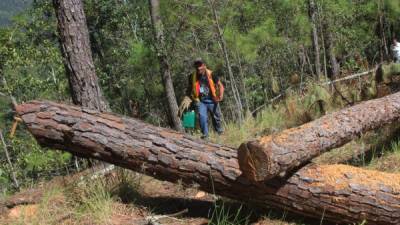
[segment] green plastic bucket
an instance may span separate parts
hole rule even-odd
[[[192,111],[185,112],[183,115],[183,127],[186,128],[194,128],[195,126],[195,120],[196,114],[195,116],[195,111],[192,110]]]

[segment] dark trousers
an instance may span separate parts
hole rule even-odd
[[[212,100],[206,99],[208,100],[203,100],[197,103],[196,106],[199,117],[201,131],[204,136],[208,136],[208,112],[210,112],[212,120],[213,126],[216,132],[221,133],[223,132],[221,121],[221,112],[219,104],[215,102]]]

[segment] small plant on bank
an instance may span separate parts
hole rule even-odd
[[[76,196],[81,199],[79,201],[79,205],[77,208],[77,214],[84,220],[89,220],[95,224],[106,224],[110,222],[109,220],[111,217],[113,210],[112,205],[114,201],[112,197],[110,188],[105,181],[101,179],[97,179],[90,182],[85,183],[78,189],[81,191],[80,196]]]

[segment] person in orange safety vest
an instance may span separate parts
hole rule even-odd
[[[215,130],[218,134],[222,134],[223,132],[221,121],[221,112],[219,104],[223,99],[224,91],[224,87],[222,83],[217,76],[213,76],[213,72],[208,69],[206,65],[202,59],[199,58],[194,61],[195,72],[189,76],[189,82],[187,91],[187,95],[183,100],[180,107],[180,113],[189,108],[192,102],[196,109],[199,119],[203,139],[207,139],[209,134],[208,129],[208,113],[210,112],[212,120],[213,125]]]

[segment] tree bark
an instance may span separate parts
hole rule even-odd
[[[319,79],[321,75],[321,70],[320,53],[318,37],[317,22],[317,9],[314,0],[309,0],[308,3],[309,16],[311,21],[312,33],[311,35],[312,43],[314,51],[314,61],[316,74]]]
[[[340,72],[340,66],[336,59],[336,56],[334,51],[334,47],[333,36],[331,31],[327,22],[323,23],[324,30],[323,34],[324,34],[325,45],[329,63],[327,71],[328,72],[327,74],[330,79],[336,79],[338,76]]]
[[[58,23],[59,38],[65,67],[74,104],[81,105],[85,107],[102,111],[108,111],[109,109],[108,105],[102,94],[96,74],[91,51],[88,30],[82,2],[81,0],[53,0],[53,4],[55,9]]]
[[[386,124],[397,121],[400,117],[400,92],[378,99],[370,100],[325,116],[301,126],[285,130],[280,133],[263,137],[257,140],[251,141],[244,143],[239,147],[238,156],[240,168],[244,176],[250,180],[258,182],[267,180],[279,175],[282,176],[298,167],[307,163],[312,159],[324,152],[343,145],[367,131],[381,127]]]
[[[157,54],[159,59],[160,65],[160,70],[162,77],[163,82],[166,96],[168,104],[169,113],[169,117],[172,123],[174,129],[179,131],[183,131],[181,121],[178,115],[179,108],[177,103],[171,76],[171,67],[168,61],[164,35],[163,30],[163,26],[160,14],[160,4],[159,0],[149,0],[151,19],[153,27],[156,42]]]
[[[229,147],[206,142],[172,130],[149,125],[135,119],[118,116],[77,107],[49,102],[32,101],[18,106],[17,111],[31,132],[42,146],[46,146],[63,150],[85,157],[94,158],[108,162],[164,180],[175,182],[180,180],[187,184],[198,183],[203,190],[235,199],[257,204],[262,207],[277,207],[297,213],[330,221],[337,223],[349,223],[360,222],[366,219],[369,224],[400,224],[400,175],[361,169],[343,165],[327,165],[321,166],[313,165],[302,168],[287,179],[274,179],[267,182],[252,183],[242,177],[237,160],[237,151]]]

